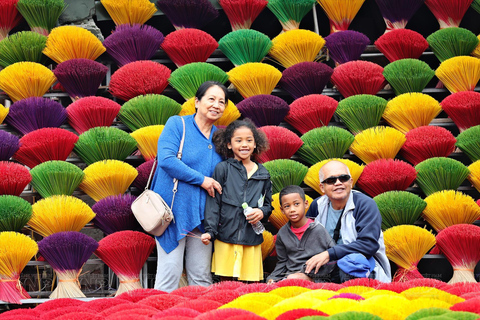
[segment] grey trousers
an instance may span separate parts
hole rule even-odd
[[[189,285],[208,286],[212,284],[211,266],[212,256],[212,243],[205,245],[197,238],[187,236],[179,241],[179,245],[171,252],[167,254],[156,240],[158,257],[157,260],[157,270],[155,282],[155,289],[170,292],[178,288],[180,279],[183,271],[185,260],[185,267]],[[200,237],[201,233],[198,229],[191,231]]]

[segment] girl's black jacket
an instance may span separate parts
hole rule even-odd
[[[263,242],[263,236],[255,233],[250,223],[248,223],[243,212],[242,203],[246,202],[251,207],[261,209],[265,217],[261,220],[266,222],[272,210],[271,202],[272,194],[272,187],[269,173],[262,164],[258,164],[258,170],[247,180],[247,170],[241,162],[232,158],[230,158],[217,164],[214,171],[213,178],[221,184],[222,188],[222,194],[216,193],[215,197],[207,197],[204,223],[205,227],[205,231],[211,235],[212,240],[217,239],[223,242],[234,244],[249,245],[249,246],[258,245]],[[263,206],[260,200],[263,198]]]

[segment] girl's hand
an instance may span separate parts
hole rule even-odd
[[[222,194],[222,189],[221,185],[217,181],[210,177],[205,177],[203,182],[201,185],[201,187],[205,189],[211,197],[214,197],[215,195],[215,190],[220,194]]]
[[[209,233],[205,233],[201,235],[201,240],[204,245],[206,245],[210,244],[211,236]]]
[[[256,208],[247,216],[247,220],[251,225],[255,224],[261,220],[264,216],[263,211],[257,208]]]

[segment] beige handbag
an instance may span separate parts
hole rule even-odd
[[[146,232],[155,236],[161,236],[172,221],[174,222],[174,217],[171,209],[173,206],[174,200],[178,185],[178,179],[174,178],[173,183],[174,181],[172,202],[170,207],[159,194],[149,189],[151,180],[156,167],[157,159],[155,158],[144,192],[132,203],[131,208],[135,217],[144,230]],[[183,123],[183,133],[178,153],[176,158],[181,159],[185,136],[185,123],[183,118],[181,118]]]

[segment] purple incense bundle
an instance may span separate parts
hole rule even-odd
[[[70,59],[59,64],[53,71],[58,80],[70,96],[74,101],[80,98],[90,96],[95,96],[99,86],[105,77],[108,70],[108,68],[102,64],[92,60],[79,58],[80,59]]]
[[[154,161],[153,159],[143,163],[136,168],[138,172],[138,174],[132,184],[137,188],[143,191],[146,187],[148,180]]]
[[[37,97],[30,97],[19,101],[12,104],[6,119],[6,122],[24,135],[35,130],[43,128],[50,128],[59,127],[67,120],[67,113],[64,107],[58,102],[47,98]]]
[[[284,70],[280,82],[280,86],[286,91],[295,99],[312,94],[321,94],[333,73],[333,69],[325,64],[317,62],[303,62],[294,65]]]
[[[127,194],[110,196],[99,201],[94,205],[92,206],[92,210],[95,212],[96,216],[93,220],[94,224],[99,228],[107,235],[111,234],[118,231],[129,230],[141,230],[140,226],[135,218],[131,209],[131,205],[136,198],[137,197]]]
[[[408,22],[411,18],[421,6],[425,0],[375,0],[381,12],[383,17],[386,24],[386,32],[395,29],[404,29]]]
[[[0,161],[8,161],[19,148],[20,145],[18,137],[12,134],[2,130],[0,130]]]
[[[355,60],[358,60],[365,49],[370,43],[370,39],[365,35],[363,33],[351,30],[345,30],[347,31],[342,31],[331,34],[325,38],[326,43],[325,46],[327,47],[330,57],[338,64],[340,64]]]
[[[39,252],[52,267],[58,277],[58,283],[56,288],[50,295],[50,299],[61,298],[74,298],[85,297],[81,290],[78,278],[81,272],[83,265],[98,247],[98,242],[86,235],[79,232],[69,231],[63,232],[55,233],[38,242]]]
[[[150,60],[160,47],[164,39],[164,35],[160,31],[153,27],[148,25],[135,25],[123,24],[116,27],[112,34],[105,39],[103,43],[106,49],[106,51],[116,62],[119,67],[120,67],[131,62],[142,60]]]
[[[244,118],[250,118],[258,128],[259,127],[270,125],[278,125],[282,121],[289,111],[290,107],[283,99],[272,95],[256,95],[243,100],[236,106]]]
[[[200,29],[208,23],[218,17],[218,11],[209,0],[158,0],[157,3],[158,8],[164,13],[177,30],[185,28],[193,28]]]

